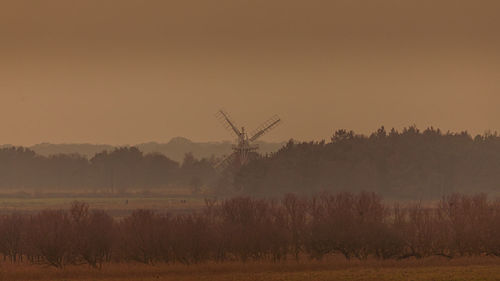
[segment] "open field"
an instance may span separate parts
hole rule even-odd
[[[49,191],[44,193],[37,192],[15,191],[5,191],[0,193],[0,215],[15,213],[29,214],[36,213],[42,210],[49,209],[68,209],[75,200],[89,204],[90,209],[97,210],[104,210],[113,217],[118,218],[129,215],[133,211],[139,209],[147,209],[159,212],[180,213],[190,212],[201,209],[205,206],[205,198],[215,198],[215,196],[210,194],[206,195],[201,194],[193,195],[189,189],[185,188],[174,189],[158,190],[151,191],[137,190],[126,193],[94,192]],[[413,203],[417,200],[405,200],[385,199],[384,202],[389,205],[393,205],[396,203]],[[426,200],[424,201],[418,201],[424,206],[433,206],[438,200]]]
[[[26,214],[35,213],[41,210],[48,209],[68,209],[73,201],[87,202],[91,209],[97,209],[104,210],[114,217],[123,217],[138,209],[148,209],[160,212],[167,212],[175,213],[190,212],[194,209],[200,208],[204,206],[204,196],[194,196],[187,191],[183,190],[176,190],[172,192],[159,192],[139,191],[131,193],[63,193],[59,192],[45,193],[4,193],[0,194],[0,214],[22,213]]]
[[[182,265],[170,265],[160,264],[153,266],[138,264],[116,264],[106,265],[102,270],[92,269],[84,266],[59,269],[28,265],[14,265],[5,263],[0,265],[0,280],[80,280],[84,281],[99,280],[111,281],[116,280],[223,280],[264,280],[274,281],[281,280],[425,280],[500,280],[500,259],[496,258],[483,257],[479,258],[465,258],[449,260],[442,258],[430,258],[419,260],[391,261],[347,261],[343,259],[323,261],[306,261],[298,263],[291,261],[280,263],[244,263],[205,264],[188,266]]]

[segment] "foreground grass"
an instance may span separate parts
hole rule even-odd
[[[161,264],[153,266],[138,264],[111,264],[106,266],[101,270],[92,269],[85,266],[73,267],[68,267],[62,270],[40,266],[26,265],[15,265],[4,263],[0,265],[0,280],[79,280],[86,281],[101,280],[105,281],[124,280],[144,281],[157,280],[237,280],[245,281],[256,280],[276,281],[281,280],[388,280],[500,280],[500,259],[483,257],[484,258],[465,258],[450,260],[439,258],[431,258],[420,260],[394,261],[347,261],[340,259],[332,259],[325,261],[309,261],[297,263],[291,261],[280,263],[240,263],[206,264],[190,266]]]

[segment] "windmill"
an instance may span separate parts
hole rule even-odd
[[[245,165],[249,161],[252,154],[258,149],[258,145],[254,143],[258,138],[276,127],[281,121],[281,120],[276,114],[263,123],[248,135],[244,127],[239,128],[236,123],[232,120],[227,112],[221,109],[216,114],[216,116],[226,129],[236,135],[237,139],[236,144],[232,145],[233,153],[226,157],[214,166],[218,170],[223,170],[232,164],[238,166]]]

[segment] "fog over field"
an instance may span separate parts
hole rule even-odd
[[[73,0],[1,0],[0,5],[0,257],[0,280],[435,280],[499,280],[500,245],[500,0],[210,0]]]

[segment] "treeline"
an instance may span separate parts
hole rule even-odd
[[[328,142],[289,142],[277,152],[258,157],[238,170],[229,170],[222,173],[215,172],[213,166],[217,159],[195,159],[192,154],[187,154],[181,164],[159,154],[146,154],[134,147],[120,148],[110,152],[104,151],[89,159],[79,155],[65,155],[41,156],[26,148],[0,148],[0,188],[65,189],[89,189],[118,191],[133,188],[160,188],[172,186],[190,187],[195,192],[205,187],[212,192],[227,196],[236,194],[258,196],[277,196],[290,192],[311,194],[326,190],[331,192],[350,191],[372,191],[389,198],[405,198],[436,199],[445,194],[456,192],[468,193],[473,192],[496,193],[500,186],[500,138],[497,134],[487,133],[473,137],[466,132],[456,133],[444,133],[437,129],[431,128],[421,131],[414,126],[398,131],[394,129],[387,131],[382,127],[368,136],[356,134],[352,131],[337,130]]]
[[[166,187],[174,185],[188,186],[197,189],[214,181],[215,174],[212,167],[214,159],[195,159],[191,154],[187,154],[182,164],[174,161],[161,154],[145,154],[135,147],[118,148],[110,152],[104,151],[89,159],[77,154],[61,154],[49,156],[42,156],[29,149],[21,147],[0,148],[0,188],[25,188],[42,189],[46,188],[67,189],[102,189],[113,191],[130,188],[149,188]]]
[[[439,129],[429,128],[423,131],[413,126],[400,132],[393,129],[388,132],[383,127],[368,136],[355,134],[353,131],[337,130],[328,142],[297,142],[291,141],[276,153],[252,162],[240,170],[235,179],[235,185],[251,194],[282,194],[286,192],[316,192],[326,189],[333,192],[344,191],[373,191],[387,197],[395,198],[438,198],[443,195],[455,192],[483,192],[490,193],[500,190],[500,137],[495,133],[487,133],[473,137],[466,132],[456,133],[443,133]]]
[[[89,210],[87,204],[75,201],[70,210],[45,210],[35,215],[27,216],[13,214],[0,218],[0,253],[10,262],[25,262],[63,267],[69,264],[87,264],[96,268],[110,262],[175,263],[191,264],[212,261],[218,262],[260,260],[276,261],[307,258],[320,259],[327,255],[341,255],[348,259],[389,259],[422,258],[436,255],[450,258],[466,256],[500,255],[500,201],[488,201],[485,195],[471,196],[456,194],[445,197],[432,207],[425,207],[418,203],[392,206],[383,203],[380,197],[373,193],[362,192],[357,194],[347,193],[323,193],[315,196],[305,197],[289,194],[279,200],[259,199],[240,197],[221,201],[207,200],[205,209],[199,213],[185,214],[162,214],[147,210],[138,210],[120,220],[114,220],[105,211]]]

